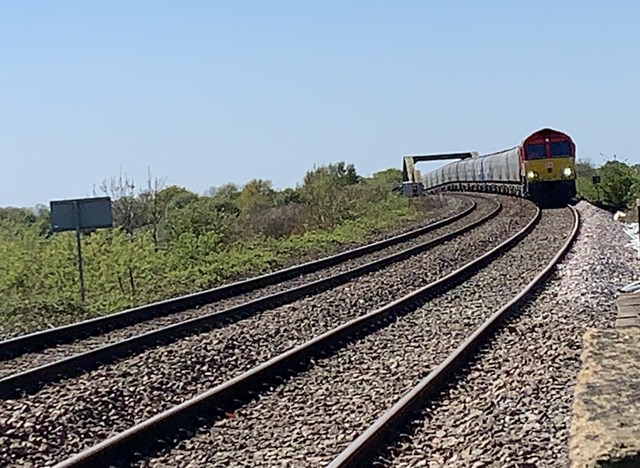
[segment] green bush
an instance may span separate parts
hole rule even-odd
[[[608,161],[597,169],[588,162],[580,162],[576,164],[577,174],[576,186],[578,194],[583,199],[618,210],[628,209],[633,206],[640,190],[640,173],[636,167],[614,159]],[[597,174],[600,178],[600,183],[594,185],[593,178]]]
[[[331,253],[421,218],[430,207],[417,201],[404,198],[389,190],[399,175],[395,170],[385,171],[369,179],[358,176],[353,166],[340,163],[310,170],[299,187],[275,191],[268,181],[253,180],[241,189],[229,184],[211,192],[211,196],[199,196],[179,187],[169,187],[153,192],[142,192],[134,201],[128,186],[113,191],[129,197],[119,205],[119,226],[109,230],[100,230],[83,236],[83,253],[86,289],[86,303],[79,301],[75,234],[71,233],[50,234],[47,230],[48,213],[44,210],[0,209],[0,296],[0,334],[5,336],[44,328],[104,314],[183,294],[214,287],[223,283],[263,273],[317,256]],[[132,229],[132,218],[142,225]]]

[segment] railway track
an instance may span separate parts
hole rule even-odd
[[[250,369],[338,325],[361,315],[437,278],[441,271],[452,271],[470,258],[495,246],[510,232],[522,224],[522,213],[532,212],[532,205],[519,200],[505,198],[505,208],[497,217],[456,239],[434,247],[429,251],[359,278],[344,285],[200,335],[186,337],[169,345],[148,350],[138,355],[47,387],[34,395],[0,403],[0,421],[12,434],[13,440],[0,441],[0,452],[5,454],[7,463],[49,464],[127,428]],[[41,430],[35,435],[24,428],[31,424],[38,424]],[[425,261],[434,267],[424,271]]]
[[[320,259],[287,268],[257,277],[225,285],[212,289],[134,308],[84,321],[10,338],[0,341],[0,359],[5,360],[18,356],[97,335],[103,335],[111,331],[138,324],[157,318],[171,316],[166,323],[183,319],[178,314],[202,307],[214,307],[224,299],[237,298],[241,300],[249,300],[279,290],[276,286],[289,280],[294,280],[291,284],[295,285],[300,277],[342,264],[347,266],[351,261],[364,263],[394,252],[394,248],[406,248],[413,241],[415,246],[424,241],[424,235],[444,227],[474,212],[477,206],[473,200],[467,197],[457,197],[452,199],[461,203],[461,208],[424,226],[399,235]],[[263,290],[255,294],[250,294],[257,290]]]
[[[527,278],[528,282],[507,302],[494,310],[476,329],[422,379],[414,385],[337,456],[329,464],[329,468],[365,466],[374,463],[378,466],[392,465],[388,453],[391,444],[398,442],[398,429],[406,429],[414,420],[416,412],[428,405],[437,405],[437,398],[447,386],[456,386],[459,379],[464,379],[460,371],[471,361],[478,359],[487,343],[507,320],[521,309],[534,295],[569,249],[577,236],[580,222],[578,212],[570,207],[573,219],[565,238],[551,249],[541,269],[532,277]],[[500,367],[501,363],[494,360],[487,367],[485,363],[485,371],[490,369],[492,376],[496,377],[495,369]],[[398,464],[407,464],[407,458],[402,459],[402,450],[396,450],[395,456],[402,461]],[[414,463],[425,458],[424,452],[408,459]],[[496,402],[487,396],[483,406],[493,406]],[[504,359],[509,353],[503,353]]]
[[[221,326],[255,313],[322,291],[416,254],[462,234],[497,215],[502,206],[487,200],[481,200],[479,210],[475,201],[462,196],[466,204],[458,213],[407,233],[369,245],[267,275],[207,291],[162,302],[83,322],[15,338],[0,343],[0,356],[5,357],[0,363],[0,398],[12,397],[19,391],[31,391],[38,388],[39,384],[76,374],[134,353],[208,328]],[[207,301],[214,301],[203,308],[192,308],[193,304],[203,303]]]
[[[583,364],[582,357],[585,332],[590,329],[614,328],[617,312],[614,303],[619,293],[618,288],[637,278],[637,268],[629,260],[635,254],[626,246],[628,239],[616,223],[612,223],[610,214],[580,201],[578,205],[582,219],[579,237],[555,274],[545,284],[492,338],[437,399],[416,413],[411,424],[402,429],[401,434],[376,456],[376,466],[416,467],[420,460],[427,460],[434,465],[452,467],[487,466],[538,466],[553,467],[584,466],[586,459],[570,445],[575,416],[574,391]]]
[[[486,309],[466,319],[463,306],[464,298],[477,293],[477,282],[488,275],[495,281],[502,279],[502,284],[492,284],[493,298],[484,308],[496,306],[495,301],[506,294],[505,288],[513,279],[507,273],[515,263],[531,257],[519,241],[523,238],[540,242],[567,238],[568,232],[549,234],[549,216],[537,214],[518,234],[446,276],[376,310],[333,329],[277,356],[181,404],[151,418],[62,463],[61,466],[88,465],[98,460],[116,463],[131,460],[142,447],[155,452],[167,444],[174,447],[152,460],[150,464],[225,463],[230,461],[252,463],[304,462],[312,464],[330,460],[331,452],[326,443],[344,444],[376,414],[369,415],[360,422],[360,427],[344,425],[334,420],[322,425],[321,421],[329,415],[315,403],[327,400],[323,390],[331,395],[345,391],[349,398],[344,398],[338,411],[349,418],[385,399],[378,400],[370,384],[380,380],[380,370],[392,371],[401,376],[408,368],[416,373],[421,366],[414,361],[388,370],[372,364],[384,362],[396,337],[415,331],[394,352],[399,357],[407,355],[406,345],[429,347],[435,335],[450,336],[450,327],[457,323],[457,335],[462,338],[485,318]],[[272,440],[271,455],[248,460],[240,458],[245,454],[255,455],[253,436],[261,437],[267,447]],[[355,401],[346,389],[359,388],[359,383],[366,383]],[[293,448],[280,445],[282,438],[299,438]],[[391,333],[380,347],[379,339],[395,327],[400,327],[402,333]],[[422,366],[433,366],[438,363],[419,355]],[[307,454],[302,447],[317,447],[323,454]],[[448,308],[452,303],[461,309],[453,319]],[[430,324],[415,323],[416,310],[422,311],[422,319]],[[357,370],[362,374],[339,379],[346,371]],[[188,437],[195,428],[202,425],[210,427],[200,431],[195,437]],[[375,358],[363,363],[360,359],[372,352]],[[532,265],[529,273],[532,277],[538,270]],[[263,394],[259,401],[252,401],[257,393]],[[176,440],[187,438],[183,442],[175,448]],[[405,387],[412,382],[403,382],[400,387]],[[362,346],[369,348],[367,353],[362,352]],[[314,390],[313,394],[305,394],[305,390]],[[435,321],[428,322],[433,315],[437,316]],[[331,428],[337,428],[337,434],[332,434]],[[446,356],[446,347],[439,351]],[[232,458],[220,460],[219,455]],[[416,336],[416,331],[427,335]],[[305,418],[316,415],[309,421]]]

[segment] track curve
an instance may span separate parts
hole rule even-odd
[[[83,342],[78,346],[65,347],[60,356],[55,352],[46,354],[44,359],[38,360],[31,354],[0,365],[0,383],[0,398],[10,398],[23,392],[33,392],[45,384],[82,373],[100,366],[141,352],[146,349],[173,342],[183,337],[199,333],[205,330],[224,326],[251,315],[330,289],[360,276],[376,271],[393,263],[404,260],[464,234],[494,218],[502,209],[502,204],[489,201],[481,210],[476,210],[476,203],[472,201],[471,207],[463,211],[463,216],[458,215],[447,219],[446,223],[438,222],[426,232],[438,233],[440,229],[448,229],[446,233],[425,241],[419,240],[413,246],[367,262],[339,269],[336,274],[325,276],[319,275],[319,279],[314,275],[309,282],[300,281],[302,285],[271,294],[225,309],[175,322],[165,326],[161,321],[158,328],[154,327],[155,321],[138,335],[129,333],[122,340],[116,336],[113,342],[95,346],[83,351]],[[24,362],[33,367],[20,370]],[[477,215],[477,219],[467,219],[470,214]],[[463,225],[457,227],[456,222]]]
[[[477,271],[514,245],[536,225],[539,217],[539,212],[525,228],[485,254],[443,278],[397,300],[363,317],[356,319],[306,343],[280,355],[240,376],[136,426],[64,462],[60,466],[87,466],[95,460],[122,460],[129,457],[142,446],[152,447],[157,439],[174,438],[176,427],[181,427],[186,431],[191,431],[197,424],[200,416],[213,417],[221,411],[231,412],[257,392],[261,392],[263,388],[276,384],[292,374],[305,370],[310,363],[337,348],[342,348],[347,343],[384,326],[397,317],[406,314],[408,309],[414,309],[416,301],[423,302],[433,295],[437,295],[461,282],[467,277]]]
[[[407,425],[417,410],[424,406],[455,378],[457,372],[473,358],[473,354],[495,333],[497,329],[529,299],[541,286],[568,251],[575,240],[579,231],[580,223],[579,213],[573,207],[569,207],[574,218],[574,223],[566,241],[546,265],[515,297],[493,314],[465,340],[439,365],[392,406],[328,465],[332,468],[340,468],[366,466],[372,463],[381,450],[394,436],[399,426]]]

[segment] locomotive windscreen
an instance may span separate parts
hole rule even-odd
[[[526,160],[542,159],[546,158],[546,151],[545,144],[530,144],[526,146]]]
[[[572,157],[571,142],[564,140],[560,141],[552,141],[547,144],[543,143],[535,143],[526,145],[525,150],[525,159],[528,160],[544,159],[548,157],[554,158],[565,157]]]
[[[550,142],[550,157],[571,157],[571,144],[567,141],[558,141],[556,142]]]

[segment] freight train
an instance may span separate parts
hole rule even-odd
[[[545,128],[530,135],[517,147],[495,153],[484,155],[477,155],[451,163],[425,174],[422,180],[424,190],[428,193],[443,191],[477,191],[510,194],[529,198],[538,203],[558,205],[567,204],[576,194],[575,175],[575,144],[568,135],[556,130]]]

